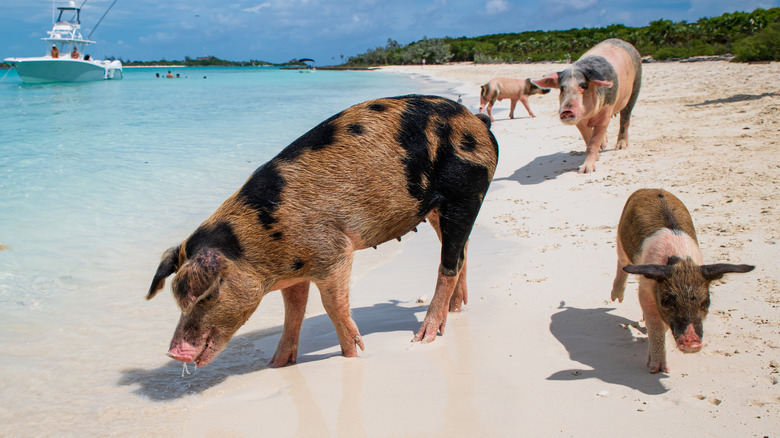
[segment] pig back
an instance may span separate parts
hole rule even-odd
[[[685,206],[677,197],[662,189],[639,189],[628,198],[623,210],[618,228],[618,237],[627,256],[634,262],[645,240],[660,229],[667,229],[677,232],[683,232],[697,242],[695,230],[690,214]]]
[[[443,98],[427,96],[403,96],[371,101],[356,105],[330,118],[299,138],[253,175],[241,191],[247,199],[260,192],[258,203],[265,218],[264,224],[270,233],[284,233],[286,239],[305,241],[332,239],[342,231],[354,237],[357,248],[374,246],[407,233],[414,228],[453,186],[485,192],[492,178],[497,162],[497,144],[487,125],[461,105]],[[271,192],[263,181],[271,181],[274,188]]]
[[[609,65],[614,73],[612,73],[617,80],[610,78],[605,75],[605,79],[615,81],[615,113],[628,105],[630,101],[636,101],[641,85],[642,71],[641,56],[634,46],[627,42],[616,38],[612,38],[603,41],[592,48],[582,55],[577,62],[588,62],[587,57],[603,58]]]

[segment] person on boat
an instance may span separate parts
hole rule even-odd
[[[51,57],[54,58],[58,58],[59,56],[59,51],[56,45],[52,45],[51,53]]]
[[[78,59],[80,55],[80,54],[75,46],[72,51],[71,53],[71,57],[74,59]]]

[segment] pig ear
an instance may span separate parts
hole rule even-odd
[[[755,266],[743,264],[739,265],[733,264],[713,264],[709,265],[704,265],[700,267],[702,275],[709,281],[716,280],[722,278],[725,273],[744,273],[752,271],[755,267]]]
[[[542,88],[559,88],[559,80],[558,73],[553,73],[541,79],[532,80],[531,82],[538,86]]]
[[[589,83],[599,87],[612,87],[613,83],[611,81],[601,80],[590,80]]]
[[[148,301],[156,295],[159,290],[163,288],[166,278],[177,271],[179,267],[178,264],[178,257],[180,246],[176,246],[169,249],[165,252],[155,274],[146,298]]]
[[[598,87],[612,87],[613,82],[606,80],[601,73],[597,70],[591,68],[583,71],[583,76],[584,74],[586,80],[591,84]]]
[[[218,275],[223,266],[224,258],[218,250],[209,248],[201,250],[184,265],[174,280],[172,289],[175,298],[184,312],[187,313],[192,305],[196,302],[209,291],[214,283],[218,279]]]
[[[651,264],[647,265],[628,265],[623,268],[624,271],[629,273],[642,275],[649,279],[660,281],[665,280],[669,275],[671,271],[669,266],[661,265],[654,265]]]

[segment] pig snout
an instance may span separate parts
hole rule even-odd
[[[677,337],[676,340],[677,345],[680,350],[686,353],[694,353],[699,351],[702,347],[702,341],[701,337],[697,334],[693,324],[689,324],[686,329],[684,333]]]
[[[200,336],[195,342],[191,342],[177,333],[172,340],[170,345],[169,350],[166,354],[173,359],[182,362],[189,363],[194,362],[199,367],[205,365],[213,358],[214,354],[210,354],[209,348],[212,344],[211,339],[211,331]]]
[[[560,106],[559,113],[559,117],[561,121],[565,124],[576,124],[582,112],[581,104],[574,99],[569,98],[563,101]]]
[[[562,107],[559,113],[560,120],[564,123],[572,123],[577,119],[577,115],[573,107],[568,106],[566,107]]]
[[[178,361],[187,363],[194,362],[196,357],[200,352],[200,350],[185,341],[181,341],[180,343],[171,345],[170,349],[167,353],[168,356]]]

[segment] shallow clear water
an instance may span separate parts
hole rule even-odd
[[[177,379],[181,366],[163,356],[179,315],[170,296],[147,303],[143,299],[162,251],[182,240],[258,167],[289,143],[327,117],[351,105],[371,98],[420,92],[422,85],[402,76],[368,72],[328,72],[302,74],[297,71],[256,68],[171,69],[180,79],[155,78],[155,73],[166,74],[166,68],[125,69],[125,80],[75,84],[23,85],[13,71],[0,82],[0,243],[9,247],[0,256],[0,436],[132,436],[154,431],[159,437],[178,432],[168,419],[186,411],[188,404],[196,402],[202,379]],[[238,373],[256,371],[272,352],[262,352],[250,362],[224,361],[210,365],[212,380],[225,367],[243,367]],[[278,327],[282,320],[281,304],[270,300],[261,316],[253,316],[255,327]],[[238,339],[230,343],[234,355],[253,346]]]

